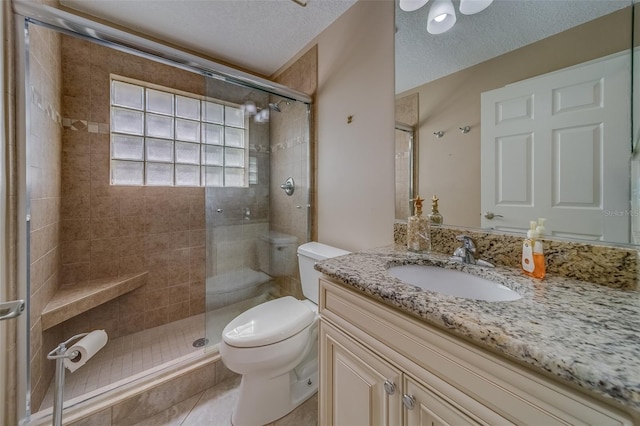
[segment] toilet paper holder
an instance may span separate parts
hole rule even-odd
[[[53,426],[62,426],[63,397],[65,377],[65,360],[72,360],[78,357],[81,353],[77,350],[74,350],[68,353],[68,349],[67,348],[72,346],[71,343],[87,336],[92,333],[82,333],[72,337],[60,344],[47,355],[47,359],[56,360],[55,381],[55,387],[53,413]]]

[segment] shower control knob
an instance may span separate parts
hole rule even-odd
[[[389,395],[393,395],[395,392],[396,387],[394,383],[392,381],[388,380],[386,380],[383,385],[386,393]]]
[[[284,183],[280,185],[280,188],[284,190],[285,193],[289,196],[290,196],[294,193],[295,187],[295,183],[292,177],[289,177]]]

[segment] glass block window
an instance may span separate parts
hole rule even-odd
[[[255,158],[250,159],[248,155],[248,118],[239,106],[136,81],[111,76],[111,185],[158,186],[212,186],[243,187],[257,182]]]

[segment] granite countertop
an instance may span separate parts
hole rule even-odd
[[[621,290],[566,278],[548,276],[542,281],[524,276],[519,269],[498,267],[492,268],[466,265],[449,261],[447,256],[436,254],[418,254],[407,251],[405,247],[397,245],[364,251],[322,261],[316,264],[317,270],[395,308],[469,339],[480,346],[491,348],[509,358],[525,363],[538,370],[543,370],[588,390],[611,398],[640,412],[640,292],[635,290]],[[387,268],[404,264],[425,264],[460,270],[501,283],[522,295],[522,299],[506,302],[490,302],[460,298],[423,290],[403,282],[388,274]]]

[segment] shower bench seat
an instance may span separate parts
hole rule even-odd
[[[60,287],[42,312],[41,320],[43,331],[80,314],[134,290],[147,282],[147,272],[141,273],[131,274],[108,278],[93,280],[87,282],[71,284]]]

